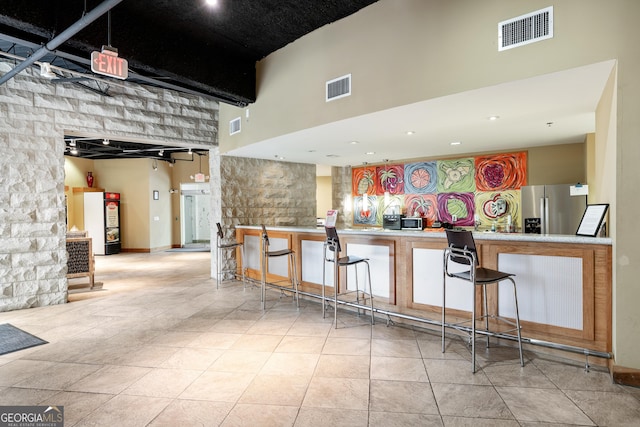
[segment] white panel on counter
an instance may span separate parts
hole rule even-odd
[[[301,274],[302,281],[311,283],[322,284],[323,278],[322,273],[323,264],[325,264],[326,282],[327,286],[333,287],[333,263],[323,263],[324,249],[324,241],[308,240],[301,240],[302,254],[301,262],[302,268]]]
[[[261,262],[260,258],[261,256],[261,237],[257,236],[245,235],[244,238],[244,254],[245,260],[243,260],[246,266],[251,269],[260,270],[260,266]]]
[[[439,249],[429,249],[413,248],[413,302],[441,307],[442,303],[443,275],[443,250]],[[448,278],[446,294],[447,296],[446,307],[461,310],[468,311],[472,311],[473,286],[468,282],[457,279]],[[451,265],[450,271],[461,271],[465,270],[465,266],[455,265]]]
[[[498,262],[500,270],[516,274],[515,279],[517,286],[520,319],[533,322],[580,330],[583,330],[583,315],[582,262],[580,258],[534,255],[508,254],[499,254]],[[515,318],[515,308],[513,300],[513,289],[511,284],[507,282],[502,282],[499,289],[499,311],[502,316]]]
[[[388,246],[359,244],[349,243],[347,246],[347,255],[351,255],[369,259],[369,263],[371,271],[372,289],[373,296],[390,297],[390,254]],[[362,290],[366,279],[366,264],[362,263],[357,266],[358,270],[359,286]],[[348,267],[348,290],[355,290],[355,267]]]

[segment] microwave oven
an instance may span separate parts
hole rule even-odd
[[[419,217],[404,217],[400,219],[401,227],[402,230],[423,230],[424,226],[423,225],[423,218]]]

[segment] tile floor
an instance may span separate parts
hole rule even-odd
[[[49,344],[0,356],[0,405],[64,405],[66,426],[504,426],[640,426],[640,389],[613,385],[608,374],[594,367],[588,374],[578,362],[527,351],[525,368],[520,368],[515,348],[479,349],[479,372],[471,375],[469,350],[459,338],[451,337],[446,354],[440,351],[439,335],[423,329],[386,325],[383,320],[371,328],[367,320],[349,312],[339,316],[339,329],[333,328],[331,315],[323,321],[319,302],[303,300],[299,309],[276,291],[268,291],[268,310],[261,312],[258,290],[227,282],[218,291],[209,275],[209,252],[124,254],[96,258],[96,280],[104,283],[102,291],[71,294],[69,304],[0,313],[0,323],[10,323],[48,340]]]

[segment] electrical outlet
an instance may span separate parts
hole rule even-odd
[[[457,222],[457,215],[452,215],[452,221],[453,223]]]

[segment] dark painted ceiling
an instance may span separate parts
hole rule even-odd
[[[118,55],[128,61],[129,73],[127,81],[200,95],[233,105],[244,106],[256,100],[256,62],[310,32],[356,12],[376,0],[218,0],[217,6],[208,6],[204,0],[124,0],[39,60],[50,63],[57,78],[52,79],[52,84],[70,84],[109,96],[109,82],[121,81],[91,73],[91,51],[100,51],[104,44],[118,49]],[[100,0],[3,0],[0,4],[0,54],[19,64],[104,2]],[[160,160],[172,161],[171,153],[186,152],[186,148],[115,141],[105,146],[102,139],[66,136],[67,150],[64,154],[97,160],[102,159],[151,157]],[[72,155],[72,139],[76,149]]]
[[[310,32],[356,12],[376,0],[219,0],[216,6],[208,6],[204,0],[124,0],[113,7],[109,26],[108,14],[103,15],[42,60],[63,68],[87,72],[90,68],[90,53],[110,43],[129,64],[129,81],[193,92],[229,103],[242,106],[255,101],[255,62]],[[97,0],[5,0],[0,3],[0,50],[22,57],[26,57],[69,27],[102,2]]]

